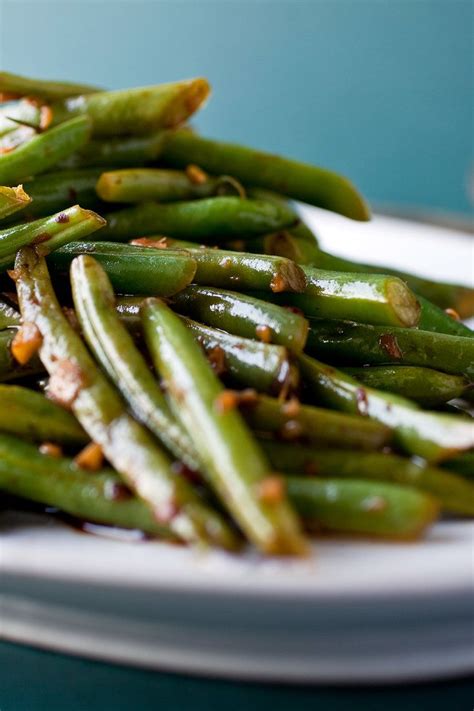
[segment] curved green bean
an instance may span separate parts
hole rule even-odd
[[[194,163],[215,174],[227,173],[232,175],[244,183],[269,189],[282,194],[341,214],[357,220],[368,220],[370,216],[369,208],[363,198],[349,180],[344,177],[325,169],[269,154],[246,147],[203,138],[185,129],[170,133],[167,139],[163,155],[166,162],[173,166],[182,167],[190,163]]]
[[[7,72],[0,72],[0,92],[16,94],[23,96],[32,96],[52,100],[64,98],[80,94],[86,94],[100,91],[97,87],[77,83],[35,79]]]

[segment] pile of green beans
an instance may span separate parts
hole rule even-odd
[[[299,218],[290,200],[301,200],[359,221],[371,218],[366,202],[349,180],[326,169],[197,135],[184,125],[210,94],[207,81],[200,78],[149,87],[108,92],[88,85],[31,79],[3,72],[0,81],[0,491],[89,522],[143,531],[149,537],[237,552],[247,541],[265,555],[303,556],[309,553],[311,538],[323,532],[406,540],[419,538],[441,514],[474,517],[474,427],[468,414],[474,391],[474,333],[458,319],[474,316],[474,289],[342,259],[322,250],[310,229]]]

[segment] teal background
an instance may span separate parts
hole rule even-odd
[[[473,163],[472,138],[473,119],[472,26],[474,4],[467,0],[154,0],[71,0],[53,1],[0,0],[1,13],[0,58],[3,68],[20,73],[93,82],[113,88],[172,80],[195,75],[207,75],[214,86],[214,97],[198,121],[203,132],[284,153],[342,171],[354,179],[373,202],[469,212],[467,182]]]

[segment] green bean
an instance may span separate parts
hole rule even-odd
[[[444,511],[464,515],[474,515],[474,485],[459,476],[428,465],[421,461],[415,461],[391,454],[372,452],[360,452],[356,453],[335,450],[327,450],[267,440],[262,440],[261,444],[272,465],[284,472],[341,479],[355,479],[375,481],[383,481],[416,488],[431,494],[440,501]]]
[[[36,245],[36,249],[44,255],[49,253],[72,240],[81,238],[91,234],[105,225],[104,219],[92,211],[83,209],[78,204],[63,211],[45,218],[41,218],[33,222],[10,227],[0,231],[0,272],[8,268],[13,264],[16,251],[27,245]]]
[[[242,253],[210,248],[197,247],[186,249],[196,261],[197,268],[194,280],[197,284],[240,290],[248,290],[257,289],[274,292],[301,292],[305,289],[306,281],[305,276],[301,268],[290,260],[280,257]],[[146,246],[153,248],[156,243],[145,238]],[[166,248],[161,240],[156,245],[161,252]],[[159,266],[159,257],[155,254],[157,261]]]
[[[341,321],[314,320],[311,324],[307,347],[309,353],[328,360],[334,360],[345,365],[386,364],[409,365],[427,367],[453,374],[463,374],[474,380],[474,339],[419,330],[384,326],[379,326]]]
[[[0,184],[13,185],[32,176],[45,171],[86,143],[90,132],[90,123],[86,117],[78,117],[46,131],[36,136],[10,152],[0,156]]]
[[[307,526],[312,529],[403,539],[416,539],[436,520],[439,509],[437,501],[432,497],[419,491],[391,484],[352,480],[298,478],[289,478],[287,484],[289,496]]]
[[[1,299],[0,300],[0,331],[7,328],[20,325],[20,315],[18,311],[9,304]]]
[[[36,97],[52,100],[69,97],[80,94],[86,94],[99,91],[97,87],[76,83],[34,79],[6,72],[0,72],[0,92],[2,93]]]
[[[37,441],[51,441],[63,444],[75,444],[82,445],[88,441],[85,433],[73,415],[38,392],[20,386],[0,384],[0,431],[9,433]]]
[[[161,391],[145,360],[136,347],[114,308],[115,299],[114,293],[106,274],[100,266],[92,257],[85,255],[75,259],[72,274],[73,297],[76,307],[76,312],[89,347],[97,360],[128,403],[135,417],[152,432],[172,454],[192,469],[199,469],[199,462],[190,441],[177,424]]]
[[[241,405],[243,414],[253,429],[262,432],[275,434],[285,439],[295,441],[306,440],[327,446],[336,445],[344,448],[368,450],[380,449],[390,442],[392,436],[388,427],[363,418],[339,413],[291,401],[287,403],[263,395],[242,401]]]
[[[51,255],[49,260],[53,268],[62,273],[67,272],[74,257],[83,254],[92,255],[101,265],[107,274],[115,290],[121,293],[168,296],[186,287],[193,280],[196,270],[196,262],[190,254],[184,251],[167,250],[159,254],[147,248],[118,244],[111,242],[73,242]]]
[[[26,208],[31,201],[31,196],[24,190],[22,185],[13,188],[0,186],[0,219],[3,219],[14,214],[15,213]]]
[[[33,358],[26,366],[20,366],[14,358],[11,352],[11,345],[16,333],[16,329],[8,328],[0,332],[0,382],[5,382],[17,379],[41,372],[42,368],[41,364],[37,358]]]
[[[299,380],[298,370],[290,360],[288,352],[284,347],[280,346],[267,344],[252,340],[235,336],[224,331],[208,327],[190,319],[182,317],[184,322],[208,354],[218,373],[219,366],[223,367],[224,375],[228,374],[233,382],[243,387],[253,388],[258,391],[276,394],[296,390]],[[223,362],[219,361],[221,353]]]
[[[307,316],[334,319],[344,319],[357,320],[364,323],[413,327],[417,325],[420,313],[420,308],[415,296],[401,280],[395,277],[380,275],[352,274],[319,270],[309,267],[303,267],[307,282],[305,291],[301,294],[278,295],[272,298],[277,304],[294,306],[302,310]]]
[[[199,174],[199,180],[194,179],[192,175],[187,172],[175,170],[146,168],[130,168],[102,173],[97,183],[96,190],[100,198],[109,202],[135,203],[155,200],[159,202],[171,202],[210,197],[217,195],[241,195],[244,189],[235,181],[225,176],[218,178],[204,174]]]
[[[140,499],[133,496],[125,487],[117,475],[111,470],[92,472],[79,469],[71,459],[57,458],[42,454],[32,445],[12,436],[0,433],[0,490],[43,504],[57,508],[66,513],[84,521],[132,529],[138,529],[148,534],[168,539],[172,538],[169,528],[158,523],[151,510]]]
[[[267,462],[238,412],[234,408],[218,407],[224,390],[192,335],[176,315],[162,302],[156,299],[147,299],[142,309],[145,338],[156,368],[164,378],[172,407],[191,438],[203,464],[210,483],[250,540],[266,553],[298,555],[306,553],[306,543],[300,531],[297,519],[281,491],[276,499],[266,500],[265,487],[272,480]]]
[[[81,207],[95,210],[100,209],[103,205],[95,193],[95,183],[100,174],[100,169],[90,169],[86,170],[64,171],[46,173],[26,182],[24,186],[31,197],[32,201],[23,212],[22,217],[33,219],[52,214],[68,207],[72,204],[79,203]]]
[[[345,372],[363,384],[379,390],[391,392],[414,401],[425,408],[432,408],[437,407],[455,398],[462,398],[467,389],[472,387],[470,381],[462,376],[448,374],[428,368],[396,365],[397,366],[379,366],[348,368],[344,368]]]
[[[272,155],[234,144],[230,144],[200,137],[186,130],[179,130],[168,135],[163,154],[165,161],[174,167],[182,167],[190,163],[194,163],[214,174],[228,173],[245,183],[269,189],[288,196],[341,214],[359,220],[367,220],[370,216],[369,208],[362,197],[346,178],[325,169]]]
[[[49,387],[50,393],[71,409],[91,439],[101,446],[106,457],[131,487],[151,508],[157,520],[179,538],[188,541],[209,541],[228,548],[235,548],[235,539],[219,516],[202,501],[185,480],[174,475],[171,461],[148,432],[128,414],[118,394],[101,373],[78,335],[69,324],[63,313],[52,288],[45,261],[30,248],[25,248],[18,253],[15,267],[17,289],[23,321],[35,324],[43,337],[39,355],[50,376]],[[73,273],[80,268],[81,259],[72,266]]]
[[[460,321],[449,315],[442,309],[422,297],[418,297],[421,307],[421,312],[418,327],[421,330],[434,332],[451,335],[474,338],[474,332]]]
[[[231,196],[178,202],[169,204],[145,203],[111,213],[106,216],[108,223],[107,238],[119,241],[125,241],[131,238],[153,234],[162,234],[172,237],[203,241],[211,243],[240,234],[255,235],[284,228],[292,224],[295,219],[293,213],[268,202],[244,199]]]
[[[161,154],[167,132],[166,130],[140,136],[127,136],[105,139],[92,139],[77,151],[73,153],[61,162],[58,167],[70,169],[97,167],[101,166],[114,168],[125,167],[135,167],[156,160]]]
[[[191,286],[174,296],[172,302],[177,311],[209,326],[227,331],[235,335],[264,341],[284,346],[293,352],[301,352],[305,345],[307,335],[308,323],[302,316],[267,302],[233,292],[209,287]]]
[[[346,374],[307,356],[300,356],[300,367],[303,377],[319,403],[331,407],[353,414],[365,415],[393,429],[395,444],[409,454],[421,457],[429,461],[440,461],[474,446],[474,428],[468,419],[420,410],[415,403],[390,393],[380,391],[364,386]]]
[[[430,301],[442,309],[452,308],[464,319],[474,315],[474,289],[469,287],[431,280],[426,278],[411,274],[385,266],[370,265],[351,261],[328,253],[319,249],[319,253],[315,252],[313,266],[324,269],[340,271],[355,272],[383,273],[399,277],[418,295]]]
[[[187,119],[203,104],[211,91],[207,80],[200,78],[159,85],[114,91],[100,92],[79,96],[52,104],[56,124],[72,116],[87,114],[93,121],[93,135],[98,136],[112,136],[149,133],[160,129],[175,127]]]

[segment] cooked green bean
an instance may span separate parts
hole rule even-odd
[[[451,513],[474,516],[474,485],[461,477],[426,464],[420,460],[416,461],[391,454],[375,452],[349,452],[336,449],[323,449],[268,440],[262,440],[261,445],[273,466],[278,466],[281,471],[303,475],[321,477],[383,481],[416,488],[431,494],[439,500],[444,510]]]
[[[90,131],[90,121],[85,117],[78,117],[37,135],[13,150],[0,156],[0,184],[11,186],[36,174],[44,172],[85,144],[88,139]]]
[[[403,539],[418,538],[437,517],[439,509],[436,499],[420,491],[387,483],[347,480],[291,477],[287,481],[288,492],[291,499],[306,525],[312,529]]]
[[[88,439],[82,428],[72,414],[40,393],[24,387],[12,385],[0,385],[0,431],[9,433],[37,441],[51,441],[63,444],[76,444],[80,445],[87,443]]]
[[[198,173],[198,179],[194,179],[192,173],[177,170],[144,168],[129,168],[102,173],[96,185],[97,193],[101,199],[108,202],[135,203],[155,200],[159,202],[171,202],[210,197],[217,195],[242,195],[243,189],[236,182],[225,176],[219,177],[209,176],[203,173]]]
[[[73,206],[46,218],[41,218],[33,222],[10,227],[0,231],[0,272],[12,266],[17,250],[27,245],[33,245],[43,254],[47,254],[55,250],[73,240],[82,238],[93,233],[105,225],[105,220],[91,210],[85,210],[78,205]]]
[[[165,204],[149,202],[114,212],[106,215],[108,223],[106,238],[121,241],[157,233],[172,237],[203,241],[213,244],[220,239],[230,238],[236,235],[256,235],[280,229],[291,225],[295,220],[293,212],[268,202],[244,199],[231,196],[223,196]]]
[[[69,169],[96,167],[102,166],[111,168],[130,167],[136,167],[157,159],[161,154],[167,131],[159,131],[154,133],[137,136],[123,136],[116,138],[112,137],[108,139],[92,139],[77,151],[73,153],[61,162],[59,167]]]
[[[0,72],[0,93],[17,94],[23,96],[29,96],[38,97],[50,100],[65,98],[81,94],[86,94],[99,91],[98,87],[76,83],[34,79],[7,72]]]
[[[20,315],[18,311],[9,304],[1,299],[0,300],[0,331],[7,328],[20,325]]]
[[[115,301],[113,289],[103,269],[92,257],[84,255],[75,260],[72,275],[73,295],[77,313],[84,335],[93,354],[128,403],[135,417],[152,432],[178,460],[184,461],[187,466],[193,469],[199,469],[199,462],[189,439],[178,425],[171,412],[157,381],[152,374],[145,360],[136,347],[114,308]]]
[[[313,320],[308,337],[307,349],[310,354],[347,365],[384,364],[410,365],[427,367],[453,374],[463,374],[474,380],[474,340],[470,338],[391,326],[379,326],[341,321]]]
[[[168,396],[175,413],[189,434],[204,466],[207,477],[223,503],[227,507],[250,540],[266,553],[299,555],[306,552],[306,543],[300,531],[298,521],[281,490],[269,501],[265,494],[265,488],[274,481],[265,458],[238,412],[234,408],[219,404],[225,391],[190,332],[175,314],[162,302],[156,299],[147,299],[142,309],[145,337],[156,368],[165,379]]]
[[[106,457],[131,487],[151,508],[156,519],[180,539],[190,541],[211,541],[217,545],[230,548],[235,547],[235,539],[219,515],[203,502],[184,479],[174,475],[171,461],[148,432],[128,414],[118,394],[101,373],[78,335],[69,324],[63,313],[52,288],[45,261],[30,248],[25,248],[18,253],[15,267],[17,289],[23,321],[35,324],[43,337],[39,355],[50,376],[49,387],[50,393],[71,409],[92,440],[101,446]],[[81,259],[72,266],[73,271],[81,268]]]
[[[168,296],[183,289],[193,280],[196,270],[196,262],[188,252],[167,250],[160,254],[147,248],[118,244],[111,242],[70,242],[69,244],[52,254],[49,260],[53,268],[63,273],[67,272],[74,257],[83,254],[92,255],[101,265],[107,274],[115,290],[121,293]]]
[[[450,315],[423,297],[418,297],[421,307],[421,312],[418,327],[420,330],[429,331],[445,334],[474,338],[474,332],[460,321]]]
[[[314,252],[313,266],[323,269],[361,273],[363,272],[394,275],[404,280],[414,292],[435,304],[441,309],[452,308],[464,319],[474,315],[474,289],[470,287],[435,281],[385,266],[370,265],[351,261],[328,253],[322,250]]]
[[[361,383],[375,389],[391,392],[414,401],[426,408],[432,408],[437,407],[455,398],[461,398],[472,385],[468,379],[462,376],[448,374],[428,368],[424,368],[416,366],[408,366],[397,365],[393,366],[373,366],[367,367],[345,368],[343,370]]]
[[[288,196],[341,214],[359,220],[366,220],[370,218],[369,208],[362,197],[347,179],[331,171],[234,144],[220,142],[198,136],[187,130],[177,130],[168,136],[163,154],[164,160],[174,167],[183,167],[190,163],[194,163],[214,174],[228,173],[245,183],[269,189]]]
[[[308,322],[300,315],[264,301],[229,291],[209,287],[191,286],[173,296],[173,304],[179,312],[191,317],[209,326],[227,331],[235,335],[285,346],[291,351],[298,353],[304,348],[307,336]]]
[[[53,104],[54,122],[59,123],[71,117],[85,114],[91,118],[93,125],[93,135],[98,136],[112,136],[147,133],[161,129],[175,127],[187,119],[203,104],[211,91],[207,80],[199,78],[178,82],[123,90],[100,92],[83,95],[61,101]]]
[[[41,364],[37,358],[33,358],[26,366],[20,366],[14,358],[11,352],[11,346],[16,333],[16,329],[8,328],[0,332],[0,382],[6,382],[26,377],[35,373],[41,372],[42,368]]]
[[[346,374],[307,356],[300,356],[300,367],[302,374],[318,403],[341,410],[348,413],[367,416],[393,429],[395,444],[411,455],[415,455],[430,461],[440,461],[456,454],[474,447],[474,429],[469,419],[420,410],[415,403],[395,395],[366,387]]]
[[[31,196],[24,190],[22,185],[13,188],[0,186],[0,219],[3,219],[25,209],[31,202]]]
[[[443,467],[464,476],[474,478],[474,452],[467,452],[443,462]]]
[[[380,449],[391,442],[392,435],[388,427],[364,418],[340,413],[291,401],[287,403],[263,395],[243,400],[241,404],[242,412],[252,428],[260,432],[275,434],[287,440],[296,441],[306,440],[330,446],[339,446],[343,448],[369,450]]]
[[[169,529],[159,523],[148,506],[129,492],[116,474],[111,470],[92,472],[79,469],[71,459],[53,457],[42,454],[32,445],[10,435],[0,433],[0,490],[43,504],[54,507],[83,521],[140,530],[144,533],[169,539],[173,537]]]

